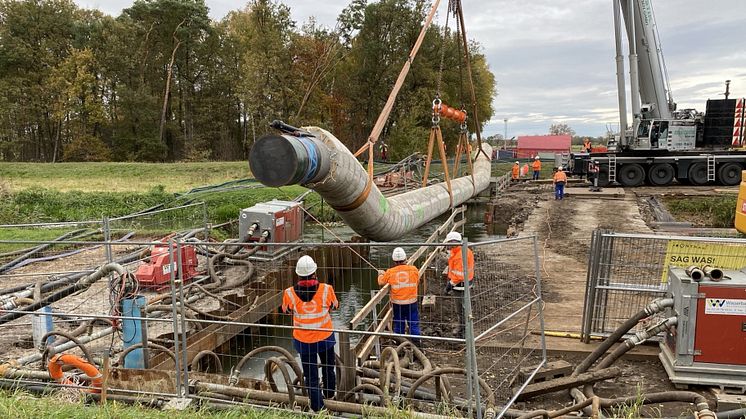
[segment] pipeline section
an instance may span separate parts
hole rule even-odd
[[[321,195],[324,199],[357,234],[375,241],[392,241],[401,237],[451,209],[449,193],[445,183],[440,183],[387,198],[370,179],[369,174],[349,150],[335,137],[327,131],[317,127],[307,127],[291,133],[268,134],[258,139],[252,148],[249,159],[252,172],[261,183],[271,187],[299,184],[314,190]],[[465,176],[452,180],[453,206],[460,205],[488,187],[491,174],[491,147],[483,142],[483,153],[478,153],[474,163],[474,176]]]

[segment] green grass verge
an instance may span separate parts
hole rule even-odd
[[[146,192],[160,185],[167,192],[185,191],[194,187],[251,177],[248,163],[244,161],[230,162],[166,163],[39,163],[0,163],[0,180],[12,191],[18,191],[30,188],[43,188],[62,191],[141,192]]]
[[[687,197],[683,199],[679,197],[670,197],[664,198],[665,205],[677,221],[691,222],[696,226],[704,227],[727,228],[732,228],[734,224],[737,196],[735,195],[727,195],[725,196],[697,197]]]
[[[61,418],[72,419],[163,419],[230,419],[237,418],[258,419],[295,418],[299,415],[277,410],[263,410],[237,407],[227,410],[216,410],[204,408],[190,409],[183,411],[163,411],[113,402],[108,402],[102,405],[87,405],[81,402],[72,403],[50,396],[39,398],[20,392],[0,392],[0,418],[33,419]]]

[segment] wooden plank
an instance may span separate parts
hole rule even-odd
[[[371,313],[373,309],[388,293],[390,289],[390,285],[386,283],[369,301],[353,318],[350,322],[350,329],[355,329],[362,321],[367,315]]]
[[[218,347],[231,339],[245,330],[246,326],[237,324],[212,323],[189,338],[189,342],[187,346],[187,359],[190,360],[198,353],[203,350],[214,350]],[[230,315],[235,323],[256,323],[282,304],[282,291],[269,291],[261,296],[253,308],[249,303]],[[151,362],[155,369],[165,370],[174,368],[173,360],[165,354],[160,353],[155,356]]]
[[[537,396],[568,389],[616,377],[622,373],[620,367],[610,367],[597,371],[593,371],[580,374],[574,377],[565,377],[553,380],[528,385],[518,396],[517,400],[520,401],[526,400]]]
[[[370,335],[365,341],[365,344],[356,352],[358,360],[363,361],[367,360],[376,344],[379,340],[379,336]],[[390,307],[384,315],[380,321],[379,319],[379,325],[376,327],[375,332],[379,333],[383,331],[386,325],[391,322],[393,315],[393,311]]]

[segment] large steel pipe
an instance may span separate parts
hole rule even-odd
[[[303,129],[311,135],[301,136],[285,134],[268,134],[259,139],[252,148],[249,160],[253,174],[263,184],[274,187],[295,184],[300,184],[316,191],[336,210],[347,224],[360,235],[376,241],[389,241],[397,239],[451,209],[449,195],[445,182],[407,192],[387,199],[369,179],[368,174],[351,152],[334,136],[321,128],[309,127]],[[470,175],[451,180],[454,206],[460,205],[488,187],[491,173],[491,147],[482,142],[484,153],[479,153],[474,163],[474,183]]]

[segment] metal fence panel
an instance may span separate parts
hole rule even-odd
[[[583,338],[587,341],[593,336],[608,336],[622,323],[640,310],[651,301],[667,294],[667,271],[669,266],[683,267],[711,265],[719,268],[740,269],[746,265],[746,239],[659,235],[629,234],[613,233],[599,230],[593,233],[591,244],[582,329]]]

